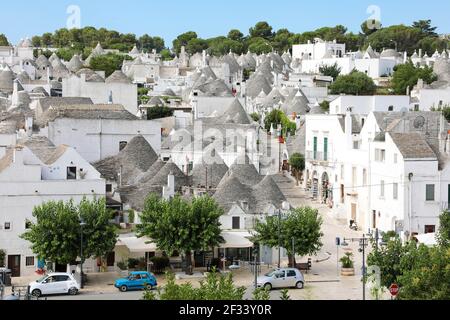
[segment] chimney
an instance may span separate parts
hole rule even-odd
[[[407,63],[408,59],[408,56],[406,50],[404,53],[404,57],[403,62],[404,64]]]
[[[173,172],[170,172],[168,176],[168,185],[163,187],[163,198],[167,200],[168,200],[174,196],[175,194],[175,178],[173,174]]]
[[[18,164],[23,164],[23,148],[21,147],[15,147],[13,155],[13,163]]]
[[[29,137],[30,136],[32,135],[33,123],[33,117],[27,117],[25,121],[26,121],[26,127],[25,129]]]
[[[423,54],[423,53],[422,49],[419,49],[419,57],[422,58]]]
[[[202,53],[202,67],[206,67],[207,65],[206,54],[206,50],[203,50]]]
[[[347,142],[347,147],[348,149],[352,149],[353,147],[353,142],[352,123],[352,113],[351,108],[347,108],[347,111],[345,117],[345,134]]]
[[[12,100],[12,106],[18,106],[18,80],[16,79],[13,83],[13,93],[11,98]]]
[[[440,117],[439,130],[439,152],[443,154],[448,153],[449,151],[448,146],[449,142],[448,139],[449,133],[446,129],[445,123],[446,125],[446,119],[445,119],[443,114],[442,113]]]

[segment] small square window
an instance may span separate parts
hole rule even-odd
[[[11,230],[11,223],[9,222],[5,222],[4,225],[4,229],[7,230]]]
[[[32,256],[28,257],[26,257],[26,266],[34,266],[35,264],[35,258]]]
[[[112,184],[106,184],[106,193],[111,193],[112,191]]]
[[[76,180],[77,178],[77,168],[75,167],[67,167],[67,180]]]

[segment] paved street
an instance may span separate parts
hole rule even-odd
[[[294,300],[355,300],[362,299],[362,285],[361,278],[362,254],[358,252],[358,243],[350,243],[348,249],[354,253],[356,277],[341,277],[339,273],[337,251],[335,244],[335,237],[360,237],[363,233],[350,230],[345,222],[340,222],[332,217],[330,211],[326,206],[315,203],[307,199],[302,188],[296,186],[295,181],[290,178],[279,175],[274,179],[291,204],[295,207],[299,207],[307,205],[318,209],[324,221],[323,226],[323,248],[312,260],[312,270],[305,277],[307,283],[304,290],[289,290],[290,297]],[[90,274],[88,283],[83,291],[77,296],[60,296],[46,297],[50,300],[139,300],[144,292],[138,291],[125,293],[121,293],[112,285],[118,275],[114,273],[106,273],[104,274]],[[248,288],[245,298],[251,300],[253,288],[254,277],[248,268],[233,271],[233,278],[236,284]],[[275,290],[270,293],[273,300],[280,299],[281,290]],[[199,279],[193,280],[182,280],[178,283],[190,282],[195,286],[199,285]],[[262,266],[262,274],[272,270],[273,266]],[[163,276],[158,276],[158,282],[162,287],[166,282]],[[21,279],[20,285],[28,283],[32,279]],[[307,261],[308,257],[297,257],[297,261]],[[339,258],[345,252],[340,247]],[[369,288],[365,295],[370,299]]]

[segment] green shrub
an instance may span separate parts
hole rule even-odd
[[[128,268],[133,269],[134,269],[138,266],[139,262],[139,259],[131,258],[129,258],[128,261]]]
[[[6,252],[4,250],[0,249],[0,267],[4,267],[5,266],[5,262]]]
[[[169,267],[170,263],[170,259],[168,257],[162,256],[160,257],[153,257],[149,260],[153,263],[153,272],[159,274],[160,274],[164,273],[165,269]]]
[[[125,261],[121,261],[117,263],[117,267],[121,270],[127,270],[128,268],[127,263]]]
[[[352,257],[353,259],[353,254],[349,252],[347,252],[344,257],[341,258],[340,261],[342,263],[342,267],[348,269],[349,269],[354,267],[354,263]]]

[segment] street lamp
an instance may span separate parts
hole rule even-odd
[[[367,238],[365,234],[362,238],[357,238],[345,239],[344,237],[344,242],[340,245],[349,245],[345,242],[347,241],[354,242],[359,242],[360,246],[360,248],[358,251],[362,253],[363,263],[362,262],[363,290],[363,300],[366,300],[366,273],[365,252],[366,245],[367,247],[369,243],[369,238]]]
[[[81,263],[80,270],[81,274],[80,279],[80,288],[82,289],[84,288],[83,273],[83,264],[84,260],[83,253],[83,228],[86,224],[82,218],[80,220],[80,228],[81,240],[80,253]]]

